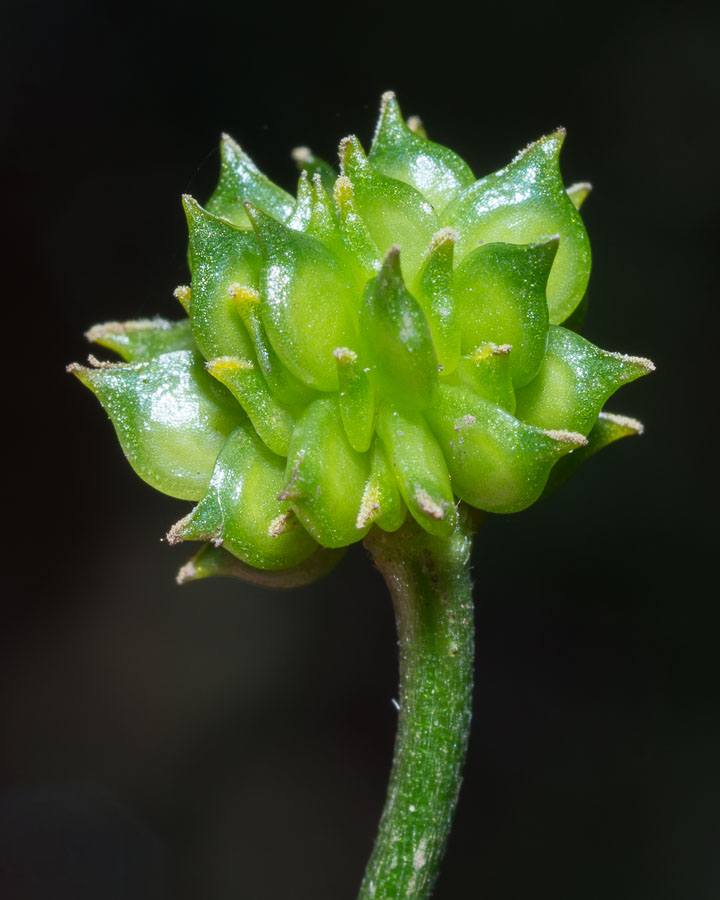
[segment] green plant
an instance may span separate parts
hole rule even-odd
[[[94,326],[89,339],[118,353],[126,362],[70,367],[108,411],[130,464],[153,487],[197,505],[169,531],[169,542],[199,540],[205,544],[178,575],[181,582],[213,575],[236,575],[276,587],[305,583],[328,572],[348,545],[363,539],[393,594],[401,649],[400,719],[390,789],[376,845],[359,895],[363,898],[427,898],[435,879],[456,803],[469,728],[473,643],[469,558],[475,512],[519,512],[556,487],[587,457],[620,437],[641,432],[639,422],[601,411],[615,389],[653,370],[650,361],[601,350],[578,335],[590,266],[590,248],[579,210],[590,185],[563,186],[558,160],[565,133],[557,131],[527,147],[507,167],[478,181],[456,153],[428,140],[419,122],[403,120],[394,95],[387,93],[369,155],[354,136],[340,142],[340,176],[304,147],[294,153],[301,171],[296,199],[266,178],[230,137],[223,137],[220,182],[205,207],[185,196],[192,284],[175,291],[187,315],[176,323],[159,319]]]

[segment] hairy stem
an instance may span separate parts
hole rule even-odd
[[[399,719],[390,784],[376,842],[360,889],[359,900],[419,900],[430,896],[445,848],[460,788],[470,726],[474,640],[473,613],[469,567],[472,533],[469,521],[461,511],[461,522],[450,540],[431,537],[412,521],[391,535],[374,528],[364,542],[391,592],[397,624],[400,664]]]

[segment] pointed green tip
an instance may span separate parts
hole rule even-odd
[[[635,377],[639,377],[654,372],[656,368],[655,364],[649,358],[632,356],[625,354],[607,351],[607,355],[627,364],[634,372]]]
[[[350,175],[363,169],[368,165],[367,157],[361,143],[355,135],[349,135],[341,140],[338,151],[342,175]]]
[[[224,222],[230,221],[205,209],[191,194],[182,194],[182,203],[189,229],[199,226],[202,222],[211,219],[215,221],[220,220]]]
[[[173,524],[167,533],[165,539],[170,546],[174,546],[189,539],[187,532],[187,528],[191,521],[194,512],[191,512]]]
[[[609,412],[601,411],[598,418],[614,426],[617,431],[618,437],[635,435],[640,436],[644,434],[645,427],[642,422],[634,418]]]
[[[335,200],[341,208],[349,204],[354,203],[354,190],[352,182],[344,173],[337,178],[333,186],[333,195]]]
[[[373,150],[379,144],[386,142],[393,143],[399,140],[405,140],[413,134],[417,134],[404,119],[395,93],[390,90],[382,94],[379,115],[373,140]]]
[[[403,118],[395,92],[391,90],[382,93],[380,111],[376,131],[376,137],[383,129],[398,129],[404,132],[409,130],[407,125]]]
[[[300,564],[286,569],[276,570],[264,570],[250,566],[220,547],[207,543],[177,572],[176,582],[181,585],[208,577],[230,577],[263,587],[288,589],[308,585],[327,575],[339,563],[348,548],[332,549],[319,548]]]
[[[98,373],[108,369],[116,369],[127,365],[121,362],[102,362],[98,360],[91,354],[88,358],[90,365],[86,366],[76,363],[72,363],[66,367],[65,371],[69,374],[73,374],[76,377],[87,387],[95,393],[97,377]]]
[[[225,216],[212,212],[204,207],[191,195],[187,194],[182,194],[182,202],[187,222],[190,230],[204,222],[220,222],[226,226],[230,226],[236,230],[242,230],[240,226],[233,222]]]
[[[90,371],[87,367],[77,363],[72,363],[65,367],[66,373],[74,375],[79,380],[86,386],[92,389],[91,381],[89,375]]]
[[[538,145],[549,155],[557,159],[559,155],[567,135],[567,130],[563,127],[559,127],[554,132],[538,141]]]
[[[333,352],[333,356],[339,365],[349,365],[357,362],[357,353],[348,347],[337,347]]]
[[[224,541],[222,534],[222,523],[213,519],[209,523],[207,516],[203,514],[203,502],[196,506],[185,516],[176,522],[167,533],[165,539],[169,545],[173,546],[186,541],[208,541],[215,547],[221,547]]]
[[[328,184],[324,181],[321,172],[317,171],[312,175],[311,184],[313,210],[318,204],[325,208],[329,208],[330,201],[329,194],[331,193],[336,196],[335,191],[335,187],[339,179],[335,178],[332,183]],[[350,189],[352,192],[352,187],[350,184]],[[350,179],[344,179],[349,182]]]
[[[236,141],[228,133],[221,133],[220,149],[222,162],[240,164],[254,172],[258,172],[257,168],[250,158]]]
[[[186,214],[188,217],[199,214],[202,208],[192,195],[188,194],[182,194],[182,204]]]
[[[180,285],[173,291],[173,295],[182,306],[187,315],[189,314],[191,299],[191,288],[187,285]]]
[[[518,153],[512,162],[515,163],[527,155],[534,152],[542,152],[551,157],[556,158],[558,157],[566,136],[566,129],[563,127],[559,127],[549,134],[543,136],[537,140],[529,144]]]
[[[243,206],[248,216],[254,225],[257,219],[259,222],[263,215],[262,211],[257,207],[249,200],[245,200],[243,203]]]
[[[392,281],[404,285],[404,281],[401,268],[400,256],[401,250],[400,246],[394,244],[389,248],[384,257],[378,274],[378,278],[383,280],[387,284]]]
[[[588,441],[584,435],[578,432],[554,429],[544,430],[545,434],[564,448],[564,452],[587,445]]]
[[[243,206],[253,228],[257,236],[261,243],[271,234],[277,234],[285,228],[279,221],[249,200],[245,200]]]
[[[434,250],[443,245],[454,245],[458,239],[458,235],[456,230],[450,226],[446,226],[437,231],[432,237],[431,242],[431,250]]]
[[[595,423],[588,436],[587,444],[574,452],[567,455],[554,466],[541,497],[547,497],[553,493],[586,461],[596,453],[618,440],[626,437],[643,435],[644,427],[638,420],[627,416],[601,411]]]
[[[399,266],[399,257],[401,250],[400,246],[394,243],[387,251],[383,260],[383,265],[393,265],[397,263]]]
[[[281,247],[286,247],[291,235],[297,234],[272,215],[250,201],[245,201],[243,206],[263,252],[272,252],[274,248],[279,252]]]

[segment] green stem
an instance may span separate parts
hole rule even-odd
[[[376,841],[359,894],[359,900],[421,900],[431,894],[445,848],[460,788],[470,726],[474,641],[473,615],[469,562],[472,538],[470,523],[461,511],[461,522],[451,539],[434,539],[412,521],[391,535],[374,528],[364,542],[390,589],[396,617],[400,657],[399,720],[390,783]]]

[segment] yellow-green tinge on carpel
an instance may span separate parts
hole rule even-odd
[[[601,411],[614,390],[654,369],[650,361],[601,350],[577,334],[590,271],[590,247],[579,209],[590,185],[565,187],[558,164],[565,132],[557,131],[528,146],[501,170],[478,180],[458,154],[428,139],[415,122],[405,122],[393,93],[386,93],[368,154],[354,135],[340,142],[339,174],[305,147],[293,152],[301,173],[295,199],[268,179],[230,137],[222,136],[220,183],[204,207],[187,195],[183,200],[188,222],[191,283],[175,291],[186,315],[179,322],[156,319],[97,325],[87,335],[92,341],[116,352],[125,362],[69,367],[97,396],[113,422],[125,454],[136,472],[154,488],[197,505],[169,531],[169,541],[198,540],[206,544],[184,572],[184,580],[251,567],[280,572],[308,564],[308,571],[323,575],[347,546],[364,538],[373,525],[392,533],[410,514],[429,534],[449,538],[456,526],[458,500],[493,514],[518,512],[558,485],[589,455],[619,438],[642,431],[636,420]]]

